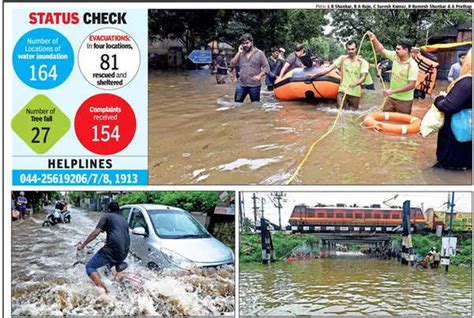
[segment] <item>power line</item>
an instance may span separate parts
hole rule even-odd
[[[286,193],[285,193],[281,191],[280,192],[276,191],[277,192],[272,192],[271,194],[277,201],[277,203],[276,203],[272,200],[275,206],[278,210],[279,222],[279,226],[280,230],[282,229],[281,216],[281,209],[282,207],[281,202],[284,197],[286,197]]]

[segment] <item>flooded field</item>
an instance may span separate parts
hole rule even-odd
[[[240,315],[358,315],[398,316],[407,315],[463,315],[472,316],[471,268],[451,266],[447,275],[442,268],[438,271],[418,269],[410,266],[403,266],[393,260],[382,260],[360,257],[318,259],[295,262],[280,262],[265,266],[258,264],[241,264],[240,269]]]
[[[280,102],[262,87],[262,102],[258,104],[234,104],[233,97],[235,84],[229,81],[223,85],[217,85],[214,76],[210,75],[208,70],[197,70],[184,73],[149,71],[149,172],[151,184],[283,184],[290,178],[313,142],[326,132],[336,118],[337,110],[334,103],[310,104],[302,101]],[[417,135],[404,137],[379,133],[361,127],[361,117],[380,105],[383,100],[381,91],[366,91],[358,112],[344,111],[333,133],[317,145],[293,183],[302,184],[471,184],[471,171],[448,171],[431,167],[436,163],[436,134],[425,139]],[[415,100],[413,114],[421,118],[433,102],[429,96],[424,100]],[[435,93],[446,88],[446,82],[438,82]]]
[[[11,269],[12,285],[12,316],[45,316],[85,315],[89,316],[120,315],[178,315],[234,315],[234,269],[230,266],[220,269],[205,269],[179,273],[160,273],[149,270],[134,261],[130,254],[126,261],[129,265],[128,272],[141,275],[141,284],[129,285],[119,285],[101,273],[110,292],[106,294],[94,285],[87,275],[83,264],[73,265],[77,259],[75,245],[85,239],[86,235],[95,228],[101,213],[72,210],[72,223],[46,228],[42,227],[42,215],[38,215],[23,222],[13,222],[12,227],[12,265]],[[101,234],[99,238],[105,239],[105,234]],[[97,249],[103,245],[98,243]]]

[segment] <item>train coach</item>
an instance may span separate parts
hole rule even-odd
[[[303,205],[297,205],[294,208],[289,220],[292,230],[305,231],[337,231],[346,231],[353,232],[374,231],[389,232],[401,227],[403,210],[399,208],[383,208],[378,205],[373,205],[369,207],[344,207],[340,206],[332,207],[310,207]],[[410,208],[410,220],[411,226],[414,232],[427,230],[426,220],[421,209],[416,207]]]

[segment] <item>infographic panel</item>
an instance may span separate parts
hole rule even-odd
[[[12,142],[13,163],[12,182],[14,186],[109,186],[122,185],[131,186],[148,184],[147,159],[147,57],[147,10],[118,10],[64,10],[19,9],[13,11],[11,63],[5,66],[13,68],[11,81],[12,111],[11,128],[14,132]]]

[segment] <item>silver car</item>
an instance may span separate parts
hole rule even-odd
[[[234,257],[232,250],[215,238],[192,216],[186,211],[179,208],[162,205],[148,204],[121,205],[120,212],[128,221],[130,230],[130,252],[144,263],[149,269],[160,269],[174,267],[185,269],[189,269],[195,266],[200,267],[219,266],[233,263]]]

